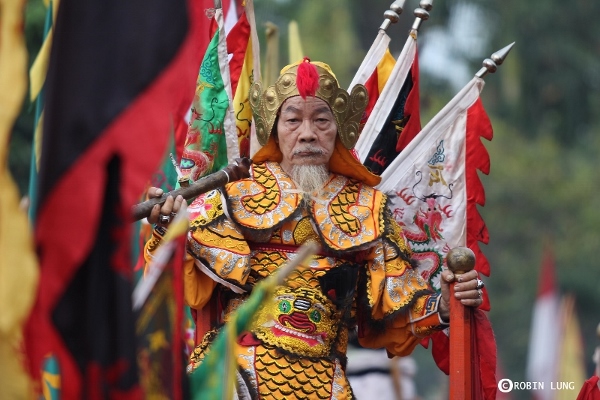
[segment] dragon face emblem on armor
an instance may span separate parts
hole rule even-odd
[[[254,325],[253,331],[259,340],[293,353],[298,353],[315,357],[324,357],[329,355],[337,333],[337,321],[339,317],[332,302],[317,289],[280,287],[275,292],[274,299],[260,310]]]

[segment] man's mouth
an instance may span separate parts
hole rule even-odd
[[[313,150],[305,150],[301,151],[298,151],[294,152],[294,156],[306,158],[314,158],[319,157],[323,155],[323,151]]]
[[[316,157],[321,155],[320,153],[312,152],[299,152],[294,154],[297,156],[302,157]]]

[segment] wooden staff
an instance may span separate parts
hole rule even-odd
[[[473,318],[473,310],[469,307],[465,307],[454,295],[454,282],[450,286],[450,365],[449,383],[450,385],[450,400],[473,400],[473,384],[471,342],[471,322]],[[447,255],[447,264],[449,269],[456,275],[467,273],[475,267],[475,255],[469,248],[463,247],[458,247],[450,250]]]
[[[138,204],[134,205],[131,210],[131,214],[134,221],[136,221],[149,216],[154,205],[158,204],[162,205],[170,195],[174,198],[180,195],[187,201],[211,190],[221,187],[230,182],[249,177],[249,171],[251,160],[247,158],[235,159],[235,163],[229,165],[223,169],[200,179],[187,187],[182,187],[164,194],[160,197],[154,198]]]

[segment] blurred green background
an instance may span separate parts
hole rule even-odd
[[[486,279],[492,306],[490,317],[495,331],[500,362],[506,376],[516,381],[524,381],[532,310],[537,290],[540,264],[548,243],[554,254],[560,292],[574,294],[585,347],[587,376],[593,373],[592,353],[599,341],[595,332],[599,321],[600,177],[598,167],[600,148],[600,44],[600,3],[592,0],[561,1],[557,0],[526,1],[518,0],[435,0],[430,19],[423,23],[419,36],[421,80],[422,126],[479,70],[483,59],[511,42],[517,42],[508,58],[495,74],[487,75],[482,99],[494,127],[494,140],[485,144],[491,156],[491,174],[482,177],[487,195],[486,206],[480,209],[490,233],[490,244],[481,246],[491,265],[491,276]],[[263,56],[265,48],[264,31],[267,20],[277,25],[280,33],[280,67],[288,63],[287,26],[291,19],[298,21],[304,52],[314,60],[321,60],[331,65],[342,85],[346,88],[376,35],[391,0],[254,0]],[[10,143],[10,167],[22,193],[26,193],[28,183],[34,106],[26,100]],[[421,395],[433,399],[444,386],[444,378],[437,370],[427,350],[420,348],[414,353],[419,365],[417,384]],[[31,62],[41,45],[45,9],[41,0],[31,0],[26,3],[26,32]],[[393,55],[398,56],[414,18],[413,11],[419,3],[409,0],[399,22],[388,29]],[[530,398],[530,393],[513,391],[513,399]]]

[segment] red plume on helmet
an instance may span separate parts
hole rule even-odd
[[[308,96],[314,96],[319,86],[319,74],[317,68],[311,63],[309,57],[304,57],[303,61],[298,65],[296,83],[299,94],[304,99]]]

